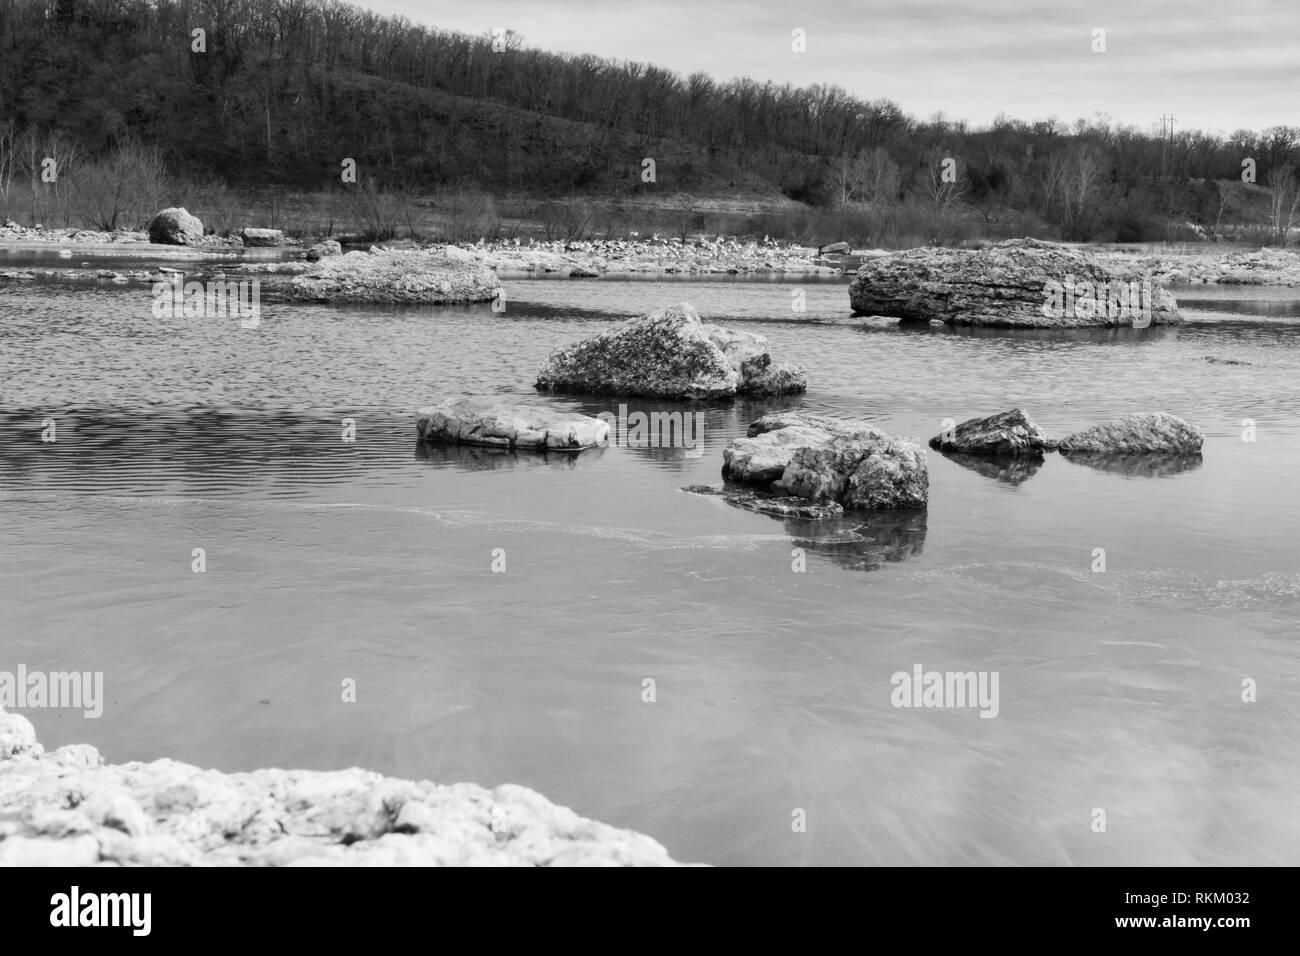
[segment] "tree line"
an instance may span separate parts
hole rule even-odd
[[[1300,128],[1281,125],[1219,138],[1192,129],[1165,136],[1096,117],[1068,123],[1000,118],[985,129],[941,118],[915,119],[887,99],[867,100],[827,84],[800,87],[745,78],[718,81],[701,72],[685,76],[648,64],[534,50],[512,31],[474,36],[426,27],[333,0],[0,0],[0,204],[16,190],[39,190],[41,164],[50,159],[89,197],[134,174],[156,185],[161,174],[242,189],[273,187],[307,191],[342,188],[340,163],[355,160],[359,187],[412,193],[471,186],[498,193],[546,198],[745,194],[783,196],[815,210],[851,212],[868,232],[900,218],[921,223],[927,240],[945,242],[974,232],[1048,235],[1073,240],[1136,240],[1229,234],[1281,240],[1299,223]],[[98,221],[137,217],[128,197],[100,197]],[[645,177],[646,158],[654,160],[652,182]]]

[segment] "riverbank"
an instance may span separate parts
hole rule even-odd
[[[47,753],[39,743],[29,719],[0,709],[0,866],[193,865],[269,866],[302,865],[428,866],[461,865],[582,866],[598,865],[677,866],[660,844],[646,836],[586,819],[523,786],[503,785],[489,791],[473,784],[440,785],[392,778],[355,768],[329,772],[271,769],[229,774],[168,760],[108,765],[92,745],[69,745]]]

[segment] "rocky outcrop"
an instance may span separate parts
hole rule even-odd
[[[1044,452],[1054,450],[1058,443],[1045,433],[1025,411],[1017,408],[996,415],[968,420],[930,439],[929,447],[943,452],[970,455],[1042,457]]]
[[[748,394],[759,395],[805,390],[804,370],[789,366],[772,366],[765,337],[703,323],[690,303],[682,303],[627,322],[552,353],[535,382],[539,390],[650,397],[677,400],[716,399]]]
[[[109,766],[91,745],[71,745],[47,754],[37,742],[30,721],[0,709],[0,866],[366,865],[375,866],[521,865],[528,866],[675,865],[662,846],[648,837],[586,819],[523,786],[505,785],[490,790],[471,784],[440,785],[396,779],[358,769],[326,772],[270,769],[228,774],[167,760]]]
[[[1168,455],[1199,455],[1205,436],[1201,430],[1180,418],[1164,412],[1150,413],[1135,413],[1076,432],[1061,440],[1059,447],[1060,453],[1067,457],[1104,456],[1121,456],[1151,454]]]
[[[884,432],[866,423],[852,423],[815,415],[796,412],[780,412],[764,416],[751,423],[746,438],[732,440],[723,451],[723,478],[748,484],[769,485],[782,477],[796,449],[803,447],[828,445],[834,438],[882,439],[887,437]]]
[[[513,450],[529,450],[547,452],[577,452],[604,444],[608,441],[610,426],[607,422],[580,414],[556,412],[546,407],[505,404],[488,399],[461,399],[421,409],[417,413],[417,431],[421,440],[432,443],[466,444]]]
[[[277,247],[283,245],[284,239],[282,230],[259,228],[244,228],[240,234],[245,246],[250,247]]]
[[[301,300],[339,302],[412,303],[438,304],[492,301],[501,294],[501,283],[492,270],[477,264],[455,261],[437,253],[414,251],[370,251],[323,258],[292,281],[291,296]]]
[[[1016,239],[978,250],[922,248],[874,258],[862,264],[848,291],[855,315],[893,316],[906,321],[937,321],[953,325],[1050,328],[1106,326],[1142,326],[1181,323],[1175,299],[1144,272],[1073,248],[1032,239]]]
[[[147,228],[150,242],[158,244],[179,245],[191,245],[203,239],[204,230],[202,222],[182,207],[174,207],[162,210],[150,222]]]
[[[769,486],[774,495],[804,499],[816,503],[835,503],[847,510],[876,510],[926,507],[928,499],[928,466],[924,450],[916,440],[891,437],[865,422],[843,422],[826,417],[787,412],[766,416],[750,424],[747,438],[733,440],[724,451],[723,476],[729,480]]]
[[[342,246],[338,241],[331,239],[325,239],[314,244],[304,251],[304,258],[313,261],[332,256],[342,255]]]

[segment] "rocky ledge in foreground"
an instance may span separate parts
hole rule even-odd
[[[920,248],[878,257],[864,263],[848,288],[854,315],[890,316],[907,321],[937,321],[953,325],[1049,328],[1168,325],[1182,322],[1174,298],[1146,273],[1077,249],[1034,239],[1015,239],[980,250]]]
[[[492,270],[470,261],[455,249],[427,251],[373,251],[322,257],[292,281],[290,295],[301,300],[336,302],[405,303],[445,304],[491,301],[502,292],[501,282]]]
[[[930,439],[929,446],[942,452],[952,454],[1042,458],[1044,452],[1051,451],[1057,447],[1057,442],[1045,433],[1023,409],[1017,408],[996,415],[968,420]]]
[[[689,303],[683,303],[642,316],[553,352],[535,382],[539,390],[650,397],[677,400],[717,399],[741,395],[769,395],[802,392],[807,388],[804,369],[786,364],[772,365],[766,338],[752,333],[731,330],[704,323]]]
[[[421,440],[432,443],[466,444],[516,450],[532,450],[546,452],[577,452],[607,443],[610,429],[608,422],[576,413],[562,413],[543,407],[505,404],[492,399],[458,399],[417,411],[417,431]]]
[[[268,769],[230,775],[169,760],[108,766],[91,745],[70,745],[48,753],[38,744],[30,721],[0,709],[0,866],[185,865],[363,865],[367,866],[514,865],[537,866],[610,865],[677,866],[662,846],[649,837],[585,819],[523,786],[504,785],[490,791],[472,784],[440,785],[396,779],[357,769],[326,772]]]
[[[1135,413],[1076,432],[1061,440],[1059,450],[1063,456],[1073,458],[1105,456],[1158,455],[1199,455],[1205,438],[1203,431],[1180,418],[1165,412]]]
[[[775,495],[804,499],[816,503],[834,502],[847,510],[919,509],[927,506],[929,481],[926,455],[918,440],[891,437],[866,422],[843,422],[819,416],[780,412],[751,422],[746,438],[733,440],[724,451],[723,478],[767,487]]]

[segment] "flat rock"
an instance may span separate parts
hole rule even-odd
[[[806,389],[802,369],[783,365],[772,369],[767,340],[762,336],[703,323],[690,303],[682,303],[615,326],[600,334],[554,351],[537,377],[536,388],[543,390],[650,397],[677,400],[719,399],[740,395],[775,394]]]
[[[856,315],[892,316],[907,321],[937,321],[953,325],[1052,328],[1176,324],[1182,321],[1174,298],[1141,269],[1063,245],[1031,239],[1012,239],[981,250],[922,248],[875,257],[863,263],[849,287],[850,303]],[[1075,291],[1067,298],[1066,287]]]
[[[457,262],[436,253],[410,250],[379,250],[322,258],[291,282],[290,295],[300,300],[340,302],[413,303],[439,304],[493,301],[501,292],[500,281],[491,269],[475,263]]]
[[[228,774],[169,760],[107,765],[93,747],[72,744],[49,754],[29,737],[26,719],[0,711],[0,865],[125,866],[275,866],[300,865],[431,866],[547,866],[676,865],[662,846],[649,837],[586,819],[525,787],[506,784],[490,790],[471,784],[441,785],[397,779],[358,769],[325,772],[273,769]]]
[[[746,438],[733,439],[724,449],[722,475],[730,480],[752,484],[768,485],[781,478],[796,449],[802,447],[827,445],[835,437],[871,439],[887,437],[884,432],[865,422],[852,422],[798,412],[778,412],[761,417],[749,425]]]
[[[610,427],[607,422],[581,414],[557,412],[545,407],[506,404],[488,399],[461,399],[421,409],[417,412],[417,431],[421,440],[426,442],[476,445],[511,450],[530,450],[546,452],[575,452],[605,444],[608,440]]]
[[[202,222],[182,207],[171,207],[163,210],[152,219],[147,227],[150,243],[177,245],[190,245],[202,240],[204,231]]]
[[[929,446],[939,451],[972,455],[1043,457],[1043,452],[1054,450],[1058,443],[1045,433],[1025,411],[1017,408],[988,417],[971,419],[930,439]]]
[[[245,245],[249,247],[277,247],[282,245],[284,240],[283,232],[281,230],[261,228],[244,228],[241,233],[241,237]]]
[[[1061,440],[1059,448],[1061,454],[1068,457],[1148,454],[1177,455],[1200,454],[1205,436],[1201,430],[1180,418],[1164,412],[1135,413],[1076,432]]]

